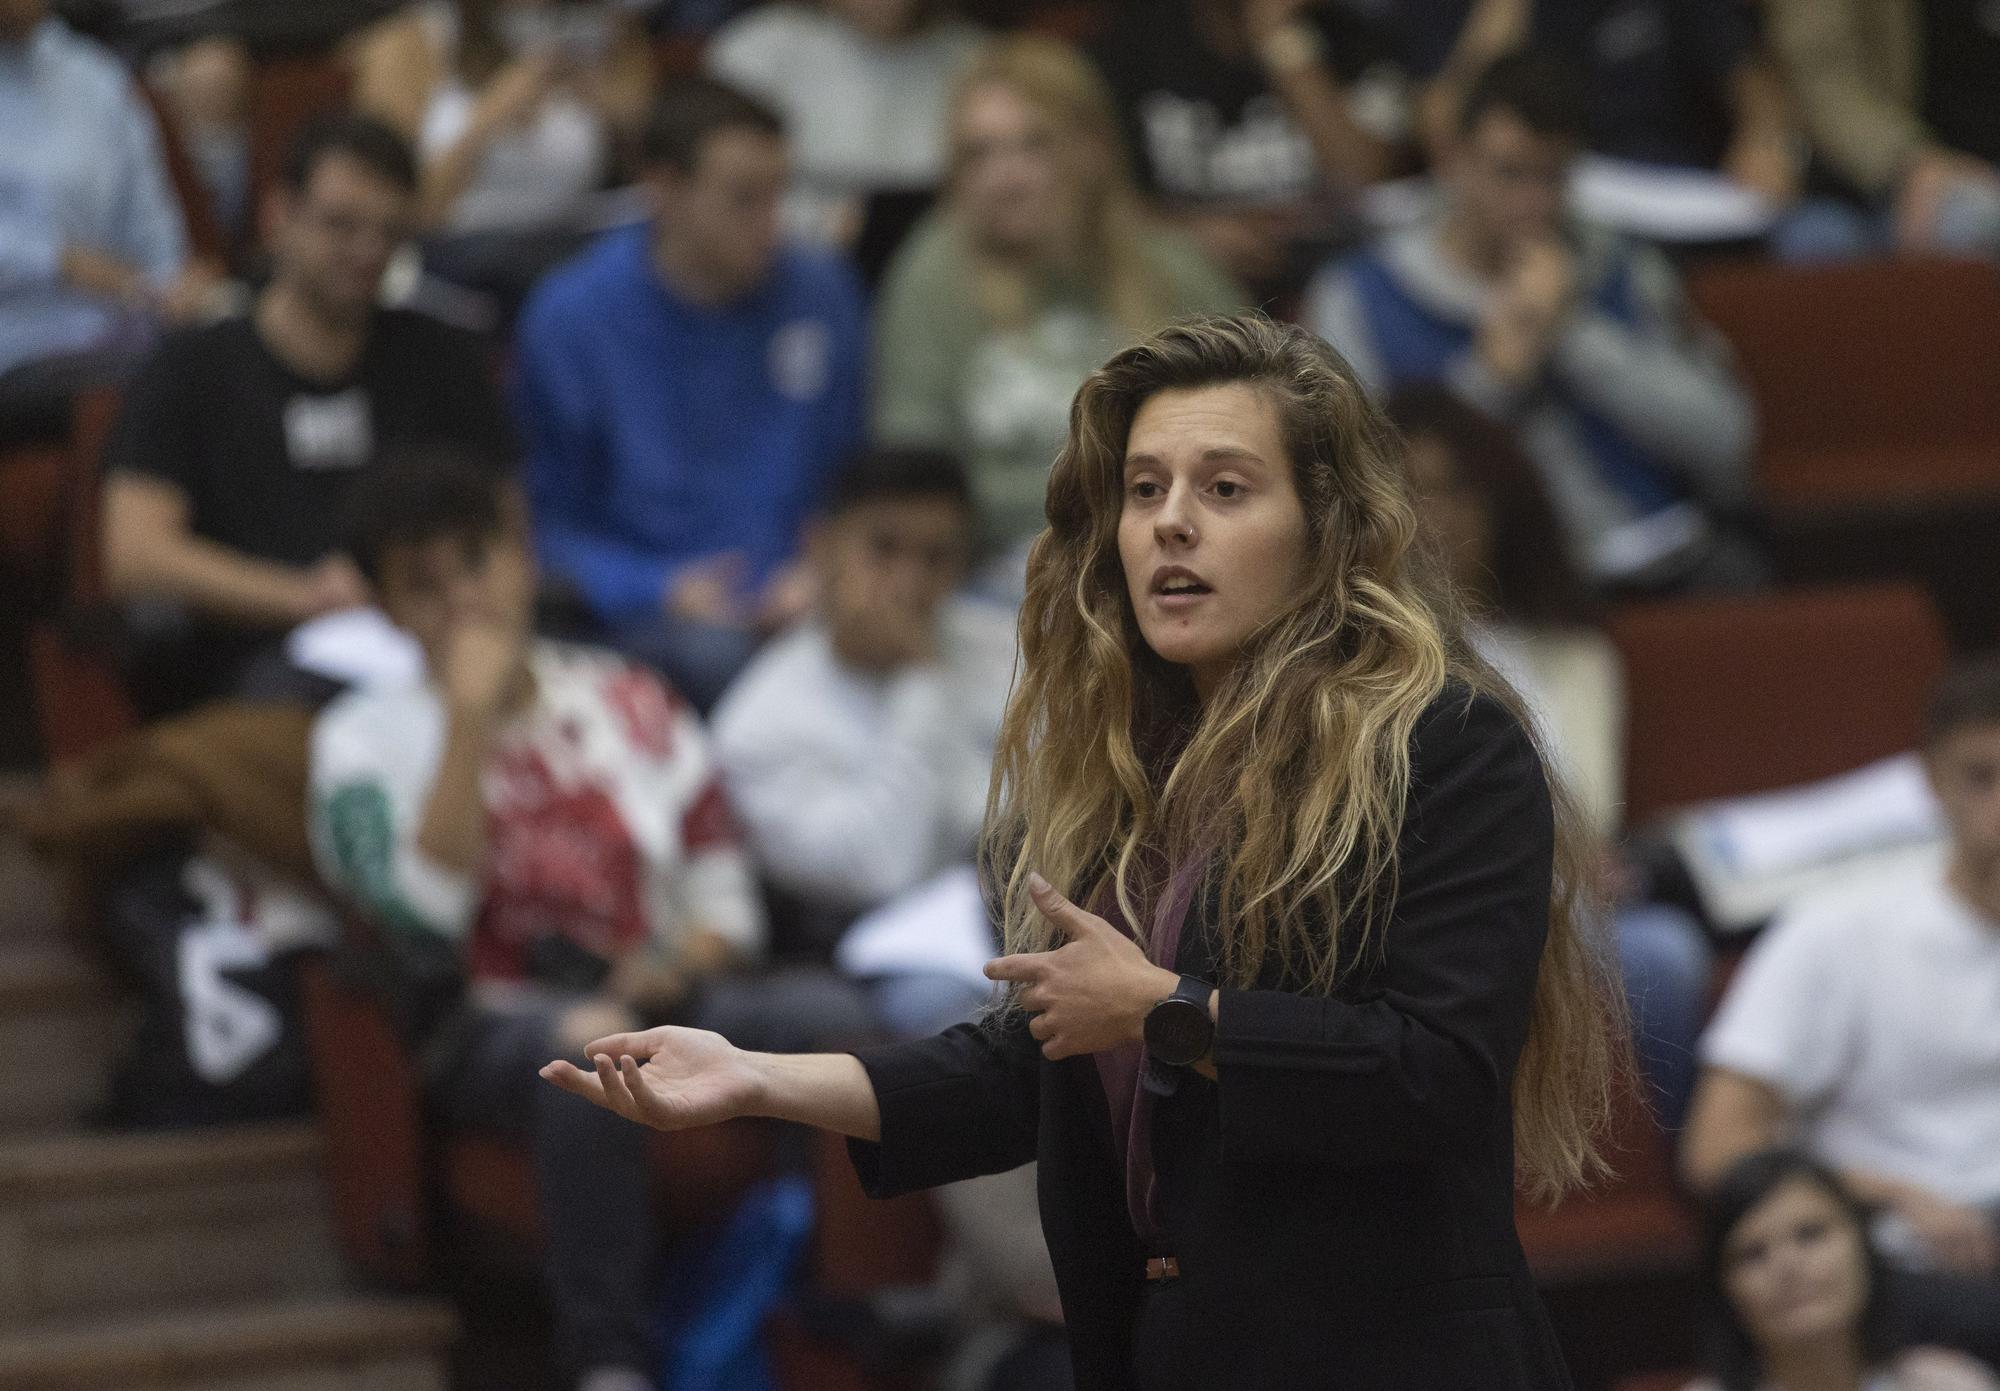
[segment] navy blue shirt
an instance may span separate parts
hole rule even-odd
[[[670,576],[688,563],[724,552],[741,552],[753,585],[794,554],[802,527],[829,476],[861,441],[864,416],[865,323],[862,295],[854,272],[834,255],[785,250],[763,285],[728,306],[708,307],[687,302],[660,278],[651,261],[649,225],[611,232],[542,282],[522,313],[517,342],[517,405],[528,449],[527,479],[539,553],[545,568],[576,583],[598,614],[612,620],[658,610]]]

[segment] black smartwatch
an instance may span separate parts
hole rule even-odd
[[[1158,1061],[1172,1066],[1190,1066],[1210,1053],[1216,1026],[1209,1012],[1209,1000],[1213,987],[1208,983],[1190,976],[1182,975],[1173,993],[1153,1006],[1144,1018],[1143,1033],[1146,1050]]]

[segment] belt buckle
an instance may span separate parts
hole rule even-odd
[[[1145,1279],[1150,1282],[1162,1282],[1180,1278],[1181,1272],[1177,1258],[1171,1256],[1147,1258],[1145,1269]]]

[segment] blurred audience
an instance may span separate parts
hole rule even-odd
[[[133,382],[108,449],[103,499],[104,574],[111,593],[135,604],[135,621],[156,641],[140,694],[155,708],[170,708],[234,688],[248,664],[291,626],[314,616],[367,602],[367,585],[338,550],[337,514],[346,494],[377,453],[391,444],[436,439],[460,442],[497,461],[512,456],[512,440],[486,355],[472,340],[418,314],[377,305],[385,268],[410,228],[417,178],[409,147],[391,129],[366,118],[335,115],[308,126],[295,144],[261,215],[272,274],[248,313],[166,339]]]
[[[48,13],[47,0],[0,0],[0,254],[0,442],[59,437],[68,431],[71,398],[84,387],[122,379],[150,345],[159,325],[195,320],[210,304],[220,282],[213,268],[190,262],[185,226],[164,164],[158,130],[129,73],[108,53]]]
[[[983,41],[979,30],[952,15],[940,0],[775,0],[736,19],[712,39],[704,56],[710,71],[767,101],[784,116],[792,137],[793,170],[784,211],[785,229],[798,238],[875,253],[876,246],[860,247],[871,228],[928,199],[945,180],[947,111],[954,82]]]
[[[649,1212],[652,1181],[644,1132],[551,1092],[535,1075],[550,1057],[580,1058],[589,1040],[667,1020],[719,1031],[741,1046],[790,1051],[858,1042],[870,1032],[864,1008],[830,973],[749,974],[765,943],[762,904],[697,718],[658,678],[605,652],[538,641],[529,630],[535,581],[522,504],[488,461],[417,450],[383,462],[356,492],[349,548],[391,617],[423,646],[431,679],[423,685],[343,697],[325,712],[312,734],[311,799],[317,850],[328,881],[381,924],[407,958],[455,954],[469,983],[465,1008],[433,1029],[421,1057],[436,1100],[455,1124],[527,1135],[550,1241],[546,1267],[563,1365],[581,1391],[640,1391],[654,1386],[649,1280],[656,1239]]]
[[[1294,295],[1337,239],[1355,234],[1358,190],[1397,171],[1407,130],[1407,92],[1384,7],[1325,0],[1139,0],[1124,7],[1099,51],[1148,190],[1217,262],[1246,284],[1257,302]]]
[[[1019,36],[996,41],[967,72],[954,97],[950,132],[952,176],[946,203],[916,229],[891,268],[877,312],[875,431],[881,441],[944,447],[968,463],[990,558],[989,588],[1018,592],[1026,542],[1041,529],[1047,473],[1066,436],[1069,405],[1078,385],[1113,351],[1179,314],[1240,308],[1242,294],[1185,236],[1148,217],[1131,182],[1112,104],[1100,78],[1076,51],[1050,38]]]
[[[1908,1345],[1898,1327],[1892,1282],[1868,1231],[1868,1214],[1830,1170],[1799,1152],[1780,1149],[1747,1155],[1725,1172],[1706,1202],[1703,1261],[1704,1293],[1708,1307],[1708,1360],[1712,1375],[1690,1384],[1686,1391],[2000,1391],[2000,1380],[1971,1358],[1932,1347]]]
[[[1803,152],[1788,98],[1773,61],[1763,48],[1754,14],[1741,0],[1479,0],[1456,14],[1451,6],[1415,6],[1409,22],[1427,30],[1419,39],[1424,71],[1436,68],[1419,101],[1426,145],[1441,156],[1448,152],[1466,89],[1494,60],[1526,46],[1558,56],[1587,76],[1587,143],[1592,152],[1645,165],[1716,170],[1782,208],[1799,196]]]
[[[1951,834],[1943,861],[1895,873],[1868,890],[1809,900],[1781,916],[1754,945],[1701,1045],[1703,1068],[1682,1153],[1688,1178],[1708,1188],[1741,1156],[1792,1136],[1884,1215],[1878,1234],[1900,1268],[1899,1291],[1916,1334],[2000,1365],[2000,1031],[1994,1028],[1993,1002],[2000,999],[2000,658],[1956,669],[1937,692],[1925,730],[1924,762]]]
[[[1576,566],[1593,585],[1638,590],[1749,583],[1762,572],[1758,559],[1728,524],[1745,504],[1754,421],[1750,402],[1722,353],[1688,318],[1676,279],[1663,257],[1571,219],[1565,206],[1570,167],[1583,137],[1584,115],[1576,72],[1560,61],[1524,52],[1497,60],[1467,91],[1437,211],[1325,270],[1310,291],[1305,317],[1377,389],[1437,380],[1515,431],[1542,475]]]
[[[775,886],[801,902],[819,940],[829,941],[857,915],[890,902],[953,866],[970,864],[985,810],[993,747],[1013,668],[1013,612],[990,602],[953,597],[973,554],[976,521],[964,469],[949,455],[929,450],[885,448],[862,453],[841,473],[806,548],[818,597],[812,618],[759,653],[718,707],[713,724],[717,754],[760,866]],[[906,1035],[931,1033],[972,1013],[989,992],[953,977],[915,977],[881,981],[875,992],[889,1026]]]
[[[1779,251],[1797,257],[1867,254],[1889,250],[2000,254],[2000,46],[2000,14],[1979,0],[1766,0],[1767,25],[1816,149],[1852,200],[1851,206],[1824,208],[1811,226],[1796,227]]]
[[[539,551],[548,570],[575,585],[624,650],[664,672],[700,709],[708,709],[766,635],[805,613],[811,595],[798,554],[802,527],[839,461],[861,441],[866,337],[861,291],[849,266],[829,253],[784,246],[777,225],[788,168],[783,125],[768,107],[711,78],[690,75],[664,91],[648,128],[646,185],[656,213],[643,225],[614,231],[541,283],[523,313],[516,345],[519,407],[530,445],[528,477]]]
[[[813,619],[760,653],[717,709],[714,727],[718,758],[761,868],[775,887],[799,900],[823,940],[873,908],[923,916],[927,936],[977,937],[968,958],[979,962],[998,949],[976,893],[938,892],[941,875],[969,877],[985,807],[993,750],[1012,674],[1015,630],[1010,608],[952,595],[970,561],[977,529],[964,468],[950,455],[930,450],[883,448],[861,454],[843,471],[808,543],[819,596]],[[970,1371],[1013,1349],[980,1384],[991,1390],[1056,1391],[1070,1383],[1052,1271],[1035,1213],[1035,1170],[1032,1166],[937,1191],[950,1243],[940,1293],[955,1307],[961,1325],[946,1384],[965,1384]],[[863,981],[878,1020],[896,1037],[925,1037],[975,1015],[991,993],[982,977],[938,968],[943,952],[933,942],[902,962],[875,958]]]
[[[635,22],[613,5],[532,0],[452,0],[415,6],[399,24],[380,28],[357,56],[356,106],[393,124],[415,143],[421,162],[418,226],[426,233],[425,268],[440,278],[492,294],[509,317],[542,273],[580,248],[601,208],[597,195],[611,174],[618,137],[636,138],[651,96],[650,58]]]
[[[1712,954],[1700,925],[1683,910],[1646,898],[1644,883],[1620,850],[1624,773],[1625,715],[1624,672],[1616,650],[1597,625],[1598,607],[1570,561],[1552,507],[1533,466],[1505,430],[1439,385],[1419,385],[1392,392],[1384,407],[1405,438],[1420,517],[1444,552],[1462,591],[1475,607],[1467,632],[1475,650],[1508,680],[1533,710],[1605,857],[1623,981],[1632,1010],[1636,1049],[1654,1112],[1669,1132],[1680,1128],[1693,1089],[1698,1035],[1707,1010]]]

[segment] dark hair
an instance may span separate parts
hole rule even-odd
[[[419,186],[418,164],[409,142],[391,127],[376,118],[344,112],[321,115],[310,120],[292,140],[280,170],[281,184],[295,195],[304,191],[320,164],[329,157],[342,156],[353,160],[405,193],[414,193]]]
[[[1417,437],[1433,437],[1444,446],[1459,484],[1477,493],[1487,510],[1493,535],[1489,563],[1493,590],[1485,597],[1500,617],[1524,624],[1589,624],[1597,618],[1595,599],[1570,558],[1569,544],[1537,470],[1506,427],[1465,402],[1443,385],[1421,382],[1396,389],[1384,400],[1384,412],[1408,442]]]
[[[1497,112],[1513,116],[1539,136],[1581,141],[1588,129],[1588,108],[1583,76],[1574,65],[1546,52],[1523,48],[1495,59],[1472,81],[1458,113],[1458,134],[1470,135],[1485,116]]]
[[[440,442],[393,448],[384,452],[352,487],[344,507],[343,548],[371,584],[380,584],[385,559],[392,549],[417,546],[447,536],[473,546],[501,535],[517,525],[520,517],[507,472],[495,464],[460,447]]]
[[[976,509],[966,469],[954,454],[941,450],[917,447],[873,447],[853,455],[837,475],[827,493],[822,509],[824,515],[835,516],[871,501],[937,498],[955,503],[969,515]]]
[[[1961,662],[1950,670],[1934,692],[1926,712],[1923,734],[1926,747],[1933,747],[1952,734],[1970,726],[2000,723],[2000,652],[1993,652]]]
[[[1775,1148],[1748,1155],[1731,1166],[1708,1196],[1703,1213],[1702,1286],[1708,1309],[1709,1363],[1724,1391],[1756,1391],[1764,1372],[1757,1348],[1727,1295],[1724,1276],[1728,1238],[1743,1220],[1781,1187],[1794,1181],[1805,1181],[1829,1194],[1858,1232],[1866,1265],[1867,1294],[1857,1331],[1863,1363],[1871,1367],[1885,1363],[1897,1350],[1898,1342],[1885,1262],[1869,1235],[1870,1213],[1829,1168],[1796,1149]]]
[[[709,140],[724,130],[743,129],[781,139],[785,133],[782,119],[770,106],[733,86],[706,75],[692,74],[679,77],[666,86],[655,102],[644,133],[643,158],[648,166],[664,166],[686,175],[694,170]]]

